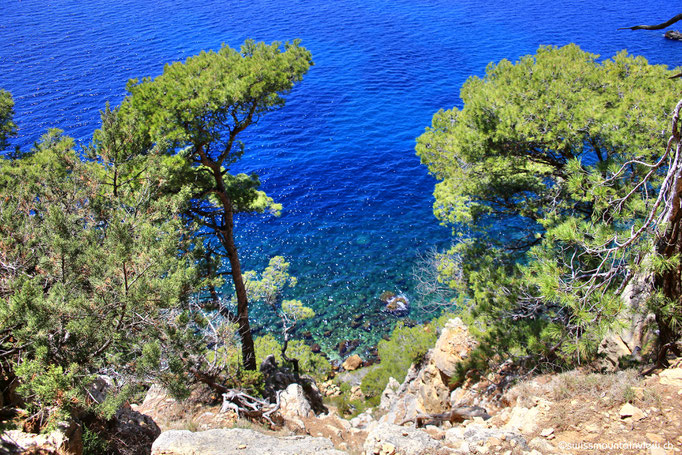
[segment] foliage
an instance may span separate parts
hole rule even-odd
[[[431,127],[418,139],[417,154],[439,182],[435,190],[434,214],[444,223],[451,225],[458,241],[441,267],[441,279],[460,293],[460,303],[469,307],[473,328],[484,342],[482,348],[519,359],[533,358],[554,366],[577,362],[594,355],[599,340],[612,327],[623,307],[619,293],[629,277],[628,271],[652,248],[647,239],[614,252],[607,261],[598,249],[619,245],[642,225],[652,208],[651,195],[656,195],[664,172],[650,170],[666,146],[668,117],[675,102],[675,86],[666,67],[649,65],[645,59],[621,53],[603,62],[572,44],[563,48],[541,47],[534,56],[526,56],[514,64],[506,60],[488,66],[485,78],[471,77],[460,91],[465,107],[436,113]]]
[[[84,427],[82,435],[83,451],[82,450],[83,455],[99,455],[107,452],[108,446],[107,441],[103,438],[96,432],[92,430],[89,427],[85,426]]]
[[[184,162],[163,175],[177,184],[191,186],[191,204],[185,212],[187,217],[201,225],[202,242],[206,248],[202,272],[210,277],[217,277],[222,258],[227,258],[235,290],[236,313],[222,304],[231,300],[222,298],[215,285],[209,285],[212,305],[218,307],[229,320],[238,324],[245,368],[253,370],[257,368],[248,314],[248,299],[241,271],[241,265],[234,239],[234,214],[241,212],[278,212],[281,207],[259,190],[257,175],[232,174],[229,169],[244,154],[245,146],[237,139],[240,133],[268,112],[283,107],[287,95],[312,65],[311,54],[298,42],[268,45],[247,40],[239,51],[224,46],[217,52],[203,52],[182,62],[166,65],[162,74],[154,79],[132,80],[127,87],[130,93],[120,110],[130,116],[142,116],[152,143],[165,146],[166,154],[180,158]]]
[[[341,383],[341,394],[337,396],[327,399],[338,410],[339,414],[345,418],[350,419],[355,417],[364,412],[369,408],[378,404],[378,396],[377,399],[351,399],[350,386],[348,383]]]
[[[297,359],[299,362],[300,372],[312,376],[317,382],[326,380],[331,372],[331,363],[322,355],[317,353],[313,353],[310,347],[301,340],[294,340],[289,343],[287,351],[287,355]],[[284,361],[281,354],[282,348],[282,344],[272,334],[268,334],[255,340],[256,353],[259,364],[269,355],[274,355],[279,365]]]
[[[284,342],[281,346],[279,360],[293,363],[294,373],[298,375],[301,362],[308,362],[307,368],[317,370],[318,368],[310,364],[312,353],[308,347],[302,342],[294,342],[290,344],[290,337],[298,322],[313,317],[315,313],[311,308],[304,306],[300,300],[283,300],[284,289],[294,287],[298,281],[288,273],[290,265],[282,256],[276,256],[270,259],[269,264],[259,277],[257,272],[253,271],[244,272],[245,286],[250,300],[263,302],[277,314],[281,322]],[[321,363],[316,361],[324,371],[326,360]],[[288,352],[294,354],[293,358],[288,357]],[[263,361],[258,356],[258,348],[256,348],[256,357]],[[304,356],[304,358],[298,358],[298,354]],[[323,374],[322,370],[315,374]],[[275,341],[273,336],[270,340]]]
[[[4,90],[0,89],[0,150],[5,150],[8,146],[8,138],[16,134],[17,127],[13,120],[14,112],[13,108],[14,104],[11,94]]]
[[[104,413],[104,403],[97,403],[87,391],[96,374],[108,374],[118,387],[164,374],[177,359],[165,341],[184,329],[168,317],[170,311],[186,304],[196,285],[196,274],[191,255],[187,251],[186,225],[176,216],[187,196],[182,191],[174,195],[164,194],[164,180],[149,173],[147,169],[163,169],[173,165],[173,158],[151,152],[144,156],[128,159],[120,149],[115,155],[104,141],[97,141],[89,152],[93,160],[82,161],[74,149],[74,142],[57,130],[50,130],[32,151],[15,159],[0,161],[0,359],[6,380],[18,379],[21,385],[18,390],[32,411],[37,412],[44,424],[60,411],[75,412],[88,408]],[[163,365],[154,370],[137,363],[143,353],[148,357],[148,340],[158,340],[166,347]],[[109,393],[114,400],[117,391],[115,386]],[[103,116],[114,115],[108,110]]]
[[[406,327],[399,321],[388,340],[381,340],[378,345],[378,352],[381,361],[379,365],[367,373],[362,380],[361,389],[366,396],[378,399],[388,383],[390,377],[394,378],[399,382],[403,381],[411,364],[417,364],[421,362],[428,351],[434,346],[437,339],[437,322],[422,326]]]

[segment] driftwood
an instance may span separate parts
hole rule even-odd
[[[476,406],[466,406],[462,407],[456,408],[444,413],[438,414],[419,414],[411,418],[406,419],[398,425],[403,425],[410,422],[414,422],[417,428],[426,426],[427,425],[438,425],[446,421],[453,423],[460,423],[467,419],[471,419],[475,417],[480,417],[486,420],[490,418],[490,416],[484,408]]]
[[[627,29],[632,30],[658,30],[663,29],[681,20],[682,20],[682,14],[678,14],[667,21],[659,24],[651,25],[639,25],[628,27],[623,27],[617,30],[623,30]]]
[[[234,410],[238,417],[244,416],[251,418],[262,418],[268,421],[272,426],[276,426],[271,417],[280,407],[280,398],[281,390],[276,395],[276,403],[272,403],[252,396],[240,391],[231,389],[222,394],[223,402],[220,411],[221,413],[230,410]]]

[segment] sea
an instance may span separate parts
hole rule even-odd
[[[84,145],[90,141],[106,102],[117,106],[125,96],[128,79],[160,75],[165,63],[181,61],[204,50],[218,50],[222,44],[237,48],[247,39],[269,42],[299,39],[312,53],[315,65],[288,96],[286,106],[269,114],[242,134],[247,153],[232,171],[259,174],[263,190],[284,206],[280,217],[239,216],[235,227],[244,270],[263,270],[271,256],[284,255],[299,283],[284,296],[299,299],[314,309],[316,316],[301,325],[297,335],[319,345],[332,358],[340,357],[338,345],[350,340],[362,356],[399,322],[416,323],[434,317],[417,291],[414,272],[431,252],[447,249],[452,241],[450,228],[440,225],[432,213],[434,180],[414,153],[415,138],[427,128],[435,111],[460,106],[459,89],[470,76],[482,76],[489,63],[534,53],[540,46],[576,43],[584,50],[608,58],[623,49],[657,64],[682,65],[682,43],[664,39],[662,31],[617,30],[621,27],[662,22],[681,12],[679,2],[668,0],[518,0],[511,2],[472,0],[0,0],[0,87],[13,93],[19,133],[13,144],[28,150],[48,128],[58,127]],[[404,295],[411,304],[406,316],[387,313],[379,297],[386,291]],[[258,304],[251,310],[256,332],[261,335],[273,330],[274,315]]]

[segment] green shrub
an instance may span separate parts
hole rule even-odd
[[[108,445],[105,439],[104,439],[96,432],[85,426],[82,435],[83,451],[83,455],[100,455],[107,452]]]
[[[389,340],[382,340],[378,346],[379,355],[381,362],[378,367],[367,373],[361,384],[361,390],[368,397],[379,398],[386,386],[390,377],[394,377],[399,383],[403,381],[411,364],[421,362],[428,351],[434,346],[437,339],[437,326],[442,326],[448,318],[444,316],[429,324],[412,327],[406,327],[400,321],[392,333]]]
[[[313,353],[310,347],[301,340],[294,340],[289,342],[287,352],[287,357],[298,359],[299,363],[300,372],[311,376],[317,381],[321,381],[326,380],[331,371],[331,365],[327,359],[320,354]],[[256,357],[259,364],[270,354],[274,355],[278,364],[282,364],[282,358],[281,353],[282,345],[272,334],[268,334],[255,340]]]

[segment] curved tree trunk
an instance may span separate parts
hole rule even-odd
[[[226,223],[228,227],[223,243],[227,253],[231,268],[231,273],[237,298],[237,314],[238,332],[240,336],[242,348],[243,363],[246,370],[256,370],[257,367],[256,362],[255,349],[249,319],[248,297],[244,283],[237,249],[234,240],[232,227],[233,225],[233,217],[232,212],[228,212],[228,219]]]
[[[619,30],[623,30],[627,29],[632,30],[658,30],[663,29],[681,20],[682,20],[682,14],[678,14],[667,21],[659,24],[651,25],[639,25],[619,28]]]
[[[197,152],[202,164],[211,169],[215,183],[215,187],[213,191],[220,201],[222,208],[222,226],[217,227],[218,238],[225,249],[230,263],[232,277],[237,299],[237,312],[236,316],[242,347],[243,364],[246,370],[256,370],[256,363],[255,348],[251,331],[249,319],[248,297],[241,270],[241,266],[236,245],[234,239],[234,224],[233,203],[228,195],[222,174],[222,168],[219,163],[209,158],[202,147],[198,147]]]
[[[677,174],[674,189],[674,193],[671,203],[671,209],[668,219],[668,227],[663,238],[658,242],[657,253],[667,259],[682,253],[682,208],[680,204],[682,200],[682,176]],[[670,269],[658,274],[655,279],[655,288],[660,290],[664,298],[671,301],[676,307],[682,303],[682,261]],[[657,364],[665,364],[667,352],[671,349],[678,357],[680,353],[676,345],[679,336],[670,325],[670,317],[660,310],[655,313],[659,332],[659,346],[657,354]]]
[[[673,174],[673,182],[669,190],[664,221],[665,231],[660,237],[656,246],[657,253],[666,259],[682,254],[682,166],[678,163],[682,156],[682,135],[680,129],[680,116],[682,109],[682,101],[680,101],[674,111],[672,123],[672,136],[669,143],[669,148],[674,144],[674,158],[672,168]],[[671,324],[671,316],[666,304],[658,304],[655,314],[659,330],[659,346],[657,354],[657,364],[665,364],[667,352],[671,349],[678,357],[680,353],[676,345],[680,337],[679,332],[674,330]],[[655,288],[661,291],[662,295],[672,306],[672,311],[677,311],[682,303],[682,261],[678,261],[676,265],[655,275]]]

